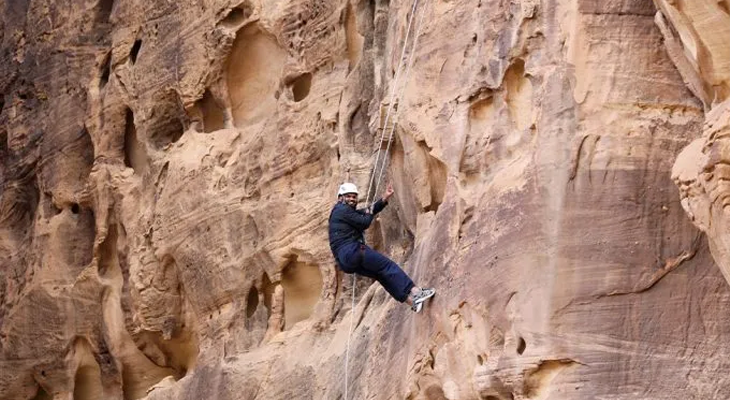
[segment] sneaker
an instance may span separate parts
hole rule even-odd
[[[435,289],[431,288],[422,288],[414,295],[412,295],[412,304],[411,308],[414,312],[418,313],[422,310],[423,304],[425,301],[435,295]]]

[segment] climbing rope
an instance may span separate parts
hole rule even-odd
[[[388,142],[382,164],[378,171],[378,167],[383,140],[387,131],[391,113],[393,111],[396,98],[395,96],[405,58],[406,50],[413,20],[418,6],[419,0],[414,0],[412,6],[402,50],[398,66],[391,89],[390,98],[376,156],[373,171],[369,181],[365,203],[368,208],[372,206],[370,203],[371,198],[371,194],[377,193],[387,162],[387,158],[397,121],[398,113],[398,108],[395,109],[394,122],[388,137]],[[355,310],[356,274],[352,274],[352,296],[350,318],[350,324],[347,343],[345,370],[345,391],[344,400],[348,400],[349,396],[349,358],[351,338],[353,329],[354,317]],[[407,85],[416,50],[425,8],[426,7],[422,7],[416,26],[416,30],[408,60],[405,67],[405,81]],[[371,192],[372,186],[375,181],[375,190]],[[377,181],[374,180],[376,175],[378,176]],[[407,87],[404,85],[403,90]]]
[[[411,29],[411,26],[419,0],[414,0],[409,20],[403,47],[399,63],[399,67],[394,78],[394,82],[391,88],[390,98],[382,131],[376,155],[375,165],[374,169],[377,171],[381,153],[383,140],[388,129],[388,123],[396,101],[395,95],[398,85],[402,69],[401,67],[405,58],[406,49]],[[396,122],[394,122],[393,127],[390,131],[388,145],[383,160],[383,164],[380,169],[380,173],[375,173],[371,175],[367,191],[366,205],[371,206],[369,205],[371,193],[376,193],[381,179],[391,142]],[[418,39],[420,32],[420,24],[424,13],[425,7],[422,8],[416,28],[417,32],[414,39],[406,70],[406,84],[407,84]],[[377,174],[379,179],[376,184],[375,191],[371,192],[372,185]],[[397,119],[399,109],[395,108],[395,116]]]
[[[394,132],[398,122],[399,113],[397,109],[396,110],[392,126],[389,133],[385,154],[378,178],[376,181],[375,191],[374,189],[373,193],[377,193],[387,164],[389,151],[393,140]],[[406,86],[409,81],[409,77],[412,66],[413,66],[415,50],[417,47],[418,40],[420,36],[421,23],[425,12],[425,7],[422,7],[416,27],[416,35],[414,36],[412,50],[409,56],[409,61],[406,69],[405,84],[402,90],[405,90]],[[386,113],[386,122],[383,129],[383,134],[381,137],[381,142],[387,128],[388,115]]]

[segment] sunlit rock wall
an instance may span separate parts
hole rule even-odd
[[[366,399],[615,399],[724,398],[730,389],[727,305],[730,293],[701,233],[684,214],[669,173],[680,149],[702,134],[705,108],[717,101],[708,88],[724,94],[722,74],[704,86],[704,68],[693,86],[676,62],[652,1],[534,1],[458,0],[411,3],[399,1],[83,1],[68,5],[47,1],[1,1],[0,222],[0,399],[341,399]],[[419,284],[437,287],[438,294],[418,316],[366,279],[358,279],[355,310],[350,309],[351,280],[337,271],[328,249],[326,223],[338,184],[347,179],[367,188],[377,151],[392,92],[397,96],[396,128],[384,180],[392,181],[397,194],[368,237],[371,244],[401,263]],[[411,69],[399,69],[404,39],[417,40]]]

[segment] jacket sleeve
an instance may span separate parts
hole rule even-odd
[[[357,229],[363,231],[369,227],[375,215],[366,213],[360,210],[355,210],[349,207],[342,207],[342,220]]]
[[[383,200],[384,199],[380,199],[374,203],[373,208],[373,215],[375,215],[382,211],[388,204],[389,203]]]

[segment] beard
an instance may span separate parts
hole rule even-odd
[[[357,200],[345,200],[345,204],[355,209],[357,205]]]

